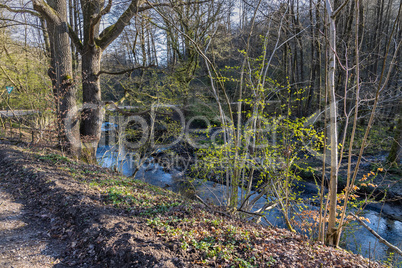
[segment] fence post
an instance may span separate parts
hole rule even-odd
[[[10,117],[8,121],[9,126],[9,130],[10,138],[12,138],[12,125]]]

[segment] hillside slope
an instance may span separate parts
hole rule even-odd
[[[212,211],[199,203],[188,200],[172,192],[152,186],[140,181],[130,179],[100,167],[76,162],[60,155],[59,152],[49,149],[36,149],[0,144],[0,188],[23,206],[25,211],[29,211],[30,219],[43,226],[41,230],[47,230],[48,249],[59,248],[57,257],[53,255],[55,267],[222,267],[381,267],[381,265],[357,255],[349,253],[341,249],[330,248],[283,229],[275,228],[263,228],[258,225],[244,222],[237,218]],[[0,244],[0,252],[3,260],[13,258],[12,253],[7,253],[7,245]],[[7,230],[0,230],[0,236],[7,236]],[[28,232],[24,228],[20,232]],[[0,260],[0,266],[5,263]]]

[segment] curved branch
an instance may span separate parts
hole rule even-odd
[[[112,5],[112,0],[108,0],[108,3],[106,7],[99,12],[99,14],[93,16],[91,24],[95,25],[100,21],[101,17],[105,15],[110,12]]]
[[[6,28],[14,26],[25,25],[27,25],[27,23],[26,21],[22,21],[15,19],[10,19],[2,18],[1,21],[4,22],[8,22],[0,26],[0,30],[2,28]],[[29,26],[34,28],[35,29],[42,29],[41,27],[35,24],[30,24],[28,23]]]
[[[102,17],[103,16],[109,12],[112,6],[112,0],[108,0],[108,3],[106,7],[101,10],[98,14],[95,14],[90,17],[89,34],[89,41],[92,46],[96,41],[95,41],[94,34],[96,25],[99,23]]]
[[[46,18],[46,19],[51,21],[55,23],[61,23],[62,20],[57,12],[45,2],[42,0],[32,0],[34,9]]]
[[[68,28],[68,33],[70,38],[74,44],[76,48],[79,53],[82,53],[83,49],[83,45],[77,34],[71,26],[70,24],[67,24]]]
[[[10,12],[17,13],[26,13],[30,14],[34,16],[41,17],[41,14],[32,10],[23,8],[21,9],[17,8],[13,8],[8,6],[4,4],[0,4],[0,8],[3,8]]]
[[[129,23],[132,17],[133,18],[138,12],[138,5],[139,0],[132,0],[130,5],[118,19],[117,22],[103,30],[96,42],[102,49],[104,49],[114,41],[120,34],[123,30]]]

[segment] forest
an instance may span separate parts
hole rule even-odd
[[[383,254],[377,252],[377,259],[388,260],[398,267],[401,263],[396,256],[401,254],[402,208],[402,91],[402,2],[393,0],[281,0],[277,1],[255,0],[153,0],[107,0],[0,0],[0,136],[59,149],[62,154],[77,160],[109,168],[131,180],[140,179],[181,194],[211,209],[218,207],[224,213],[267,226],[278,226],[333,247],[350,248],[350,229],[362,228],[384,245]],[[369,213],[380,210],[378,218],[392,221],[392,231],[399,234],[392,241],[381,235]],[[113,187],[107,190],[110,198],[131,194],[119,192]],[[371,247],[365,252],[358,252],[366,257],[376,255]],[[382,209],[381,204],[392,207],[388,211]]]

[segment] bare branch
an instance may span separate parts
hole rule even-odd
[[[363,226],[379,240],[379,242],[387,246],[391,249],[397,253],[402,256],[402,250],[401,250],[397,247],[393,245],[383,238],[377,233],[362,221],[359,217],[352,213],[349,214],[351,215]]]
[[[109,0],[107,6],[103,9],[101,11],[94,19],[93,23],[96,24],[98,23],[102,16],[103,16],[110,12],[112,5],[112,0]]]
[[[14,80],[8,75],[6,71],[3,67],[3,66],[0,65],[0,68],[3,72],[9,81],[17,88],[18,86]]]
[[[108,0],[108,3],[106,7],[101,10],[98,14],[94,14],[90,19],[90,36],[89,41],[90,41],[92,45],[95,40],[94,39],[94,35],[95,27],[99,22],[102,17],[103,16],[110,12],[110,10],[112,6],[112,0]]]
[[[18,13],[27,13],[37,17],[41,17],[41,14],[30,9],[22,8],[17,8],[9,7],[9,6],[4,4],[0,4],[0,8],[3,8],[9,11],[9,12]]]
[[[239,212],[242,212],[253,216],[264,217],[264,214],[254,212],[248,211],[241,209],[236,210]]]
[[[156,67],[155,65],[152,65],[148,66],[140,66],[129,69],[123,70],[118,72],[114,72],[104,71],[105,70],[100,71],[95,75],[98,76],[102,74],[119,75],[127,73],[130,73],[136,70],[141,69],[147,69],[151,68]]]
[[[176,4],[168,3],[158,3],[152,4],[147,0],[147,5],[140,7],[139,4],[139,0],[133,0],[129,6],[119,18],[117,22],[103,30],[96,42],[102,49],[104,49],[113,42],[130,22],[131,19],[137,14],[146,10],[152,9],[156,7],[160,7],[167,6],[172,7],[180,5],[202,4],[210,1],[210,0]]]
[[[60,23],[61,21],[61,19],[58,13],[44,1],[42,0],[33,0],[33,6],[36,11],[37,11],[46,18],[46,19],[51,21]]]
[[[332,18],[333,10],[331,4],[332,3],[328,0],[326,0],[326,6],[325,4],[327,11],[328,15]]]
[[[151,9],[155,7],[176,7],[185,5],[200,4],[206,3],[211,1],[209,0],[205,0],[207,1],[197,1],[185,3],[176,4],[172,3],[163,3],[153,4],[149,4],[146,6],[140,7],[138,10],[138,12],[140,12]]]
[[[74,44],[76,48],[79,53],[82,53],[83,47],[83,45],[77,34],[71,26],[70,24],[66,24],[68,25],[68,31],[70,39],[71,39]]]
[[[335,10],[331,16],[334,20],[335,16],[336,18],[337,16],[340,12],[346,5],[349,1],[350,0],[346,0],[336,11]]]
[[[1,22],[7,22],[0,26],[0,28],[6,28],[14,26],[23,25],[28,25],[33,28],[36,29],[43,29],[39,26],[34,24],[28,23],[25,21],[21,21],[17,19],[1,18]]]

